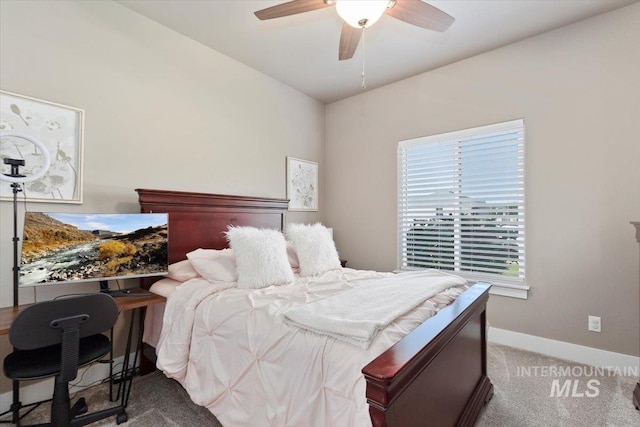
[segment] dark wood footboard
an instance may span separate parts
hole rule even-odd
[[[486,307],[490,283],[477,283],[465,292],[453,303],[425,322],[362,369],[367,382],[366,394],[374,427],[449,426],[473,426],[482,406],[492,397],[493,387],[487,375],[486,338]]]

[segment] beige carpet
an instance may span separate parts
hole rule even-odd
[[[481,413],[477,426],[523,427],[527,426],[562,427],[580,426],[635,427],[640,426],[640,412],[634,409],[631,397],[637,378],[617,376],[600,375],[591,368],[552,358],[503,346],[490,345],[488,351],[488,372],[494,386],[494,396]],[[129,422],[123,425],[134,427],[170,427],[201,426],[222,427],[209,411],[192,403],[187,394],[177,383],[157,373],[136,379],[128,409]],[[83,392],[92,410],[99,409],[107,399],[108,386],[103,385],[90,388]],[[33,412],[24,422],[46,422],[48,418],[48,408],[42,407]],[[112,418],[92,425],[97,426],[111,426],[116,425]],[[569,376],[564,375],[567,368],[570,372]]]
[[[605,426],[636,427],[640,426],[640,412],[635,409],[632,400],[632,395],[637,378],[617,376],[601,375],[594,368],[515,349],[503,346],[492,345],[488,346],[488,368],[489,376],[494,386],[494,395],[491,401],[484,407],[476,426],[515,426],[566,427]],[[572,371],[569,376],[560,374],[566,374],[561,369]],[[568,380],[570,385],[562,390]],[[554,376],[554,367],[557,372]]]

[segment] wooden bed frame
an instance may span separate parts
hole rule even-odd
[[[366,395],[373,427],[450,426],[473,426],[482,407],[492,397],[493,387],[487,375],[486,338],[486,307],[490,285],[486,283],[476,283],[457,299],[364,367],[362,371],[367,382]],[[287,199],[278,199],[157,190],[137,189],[141,211],[145,213],[169,213],[169,263],[186,259],[186,253],[199,248],[222,249],[228,246],[224,234],[228,225],[246,225],[283,230],[288,203]],[[143,287],[147,289],[159,278],[143,279]]]

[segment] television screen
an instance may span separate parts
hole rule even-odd
[[[26,212],[24,226],[19,274],[19,286],[29,286],[65,283],[81,281],[102,281],[114,279],[125,279],[167,274],[168,268],[168,214],[91,214]]]

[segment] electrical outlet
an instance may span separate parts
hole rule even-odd
[[[590,316],[592,315],[588,316],[588,330],[590,331],[597,332],[601,332],[601,318],[597,316]]]

